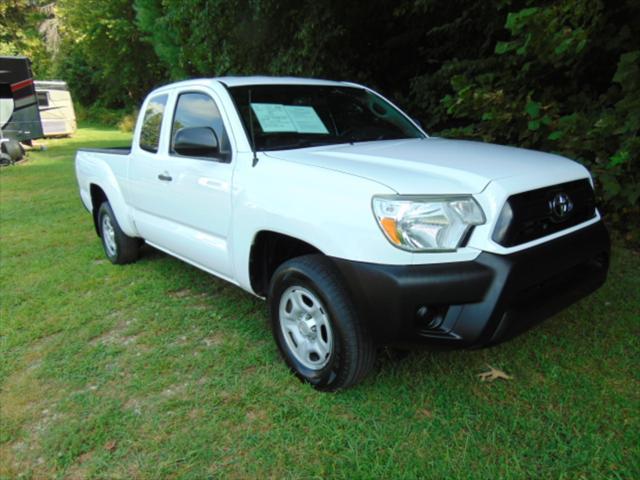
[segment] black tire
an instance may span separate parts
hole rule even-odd
[[[105,201],[100,206],[98,213],[98,225],[104,251],[108,259],[114,264],[125,264],[133,262],[139,257],[139,249],[141,244],[140,239],[127,236],[121,229],[111,208],[109,203]],[[113,231],[113,236],[109,232],[109,224]]]
[[[11,157],[11,162],[16,162],[20,160],[24,155],[24,150],[18,141],[12,139],[2,143],[2,149],[5,153]]]
[[[0,165],[3,166],[8,166],[13,164],[14,163],[11,157],[7,154],[3,152],[0,152]]]
[[[361,382],[372,368],[375,361],[376,350],[371,338],[361,321],[337,271],[331,261],[322,255],[316,254],[298,257],[283,263],[274,273],[271,280],[268,300],[273,334],[279,349],[286,363],[297,376],[317,389],[324,391],[334,391],[347,388]],[[319,300],[319,306],[324,321],[330,325],[331,345],[328,356],[319,361],[327,361],[326,365],[320,365],[316,368],[310,368],[302,363],[295,352],[288,344],[295,341],[290,331],[287,333],[292,341],[285,340],[286,325],[291,326],[293,312],[285,312],[290,306],[289,296],[297,288],[314,296],[314,300]],[[284,309],[283,315],[290,320],[281,319],[281,301]],[[324,329],[322,335],[326,335]]]

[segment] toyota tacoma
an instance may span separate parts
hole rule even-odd
[[[582,165],[557,155],[484,143],[429,137],[417,123],[377,92],[358,84],[310,79],[262,77],[229,77],[183,81],[153,90],[142,105],[131,149],[79,149],[75,162],[81,198],[92,217],[107,258],[116,265],[135,261],[144,242],[267,300],[273,335],[283,358],[294,373],[320,390],[331,391],[355,385],[371,370],[378,347],[435,344],[451,348],[489,346],[510,338],[596,290],[607,278],[610,240],[596,205],[592,177]]]

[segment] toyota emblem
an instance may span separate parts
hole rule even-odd
[[[573,203],[569,195],[563,192],[560,192],[555,195],[549,203],[550,208],[553,215],[556,219],[561,220],[565,219],[569,215],[573,208]]]

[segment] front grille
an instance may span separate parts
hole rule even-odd
[[[576,225],[592,218],[596,215],[595,200],[593,189],[588,179],[583,179],[533,190],[513,195],[508,198],[502,210],[492,237],[494,241],[503,246],[508,247],[514,246],[540,238]],[[567,211],[566,204],[571,203],[571,208]]]

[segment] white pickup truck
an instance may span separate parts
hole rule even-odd
[[[261,77],[230,77],[187,81],[168,85],[151,92],[142,106],[131,149],[84,149],[77,151],[76,170],[82,202],[90,212],[107,256],[115,265],[135,261],[143,241],[267,300],[274,337],[285,361],[298,376],[321,390],[335,390],[356,384],[372,369],[377,347],[388,345],[438,344],[450,347],[476,347],[494,344],[511,337],[597,289],[606,279],[610,247],[608,235],[595,204],[592,179],[584,166],[556,155],[489,144],[429,137],[418,124],[378,93],[357,84],[309,79]]]

